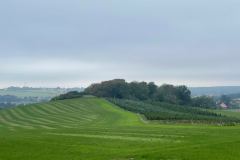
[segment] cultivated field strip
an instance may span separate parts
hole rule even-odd
[[[117,112],[118,108],[114,108],[111,106],[106,106],[101,104],[102,100],[95,99],[91,99],[83,98],[85,99],[80,99],[65,101],[59,101],[47,103],[29,105],[25,106],[21,106],[14,108],[9,109],[1,110],[0,115],[0,123],[2,127],[9,128],[37,129],[40,128],[50,129],[67,128],[72,128],[91,127],[102,128],[110,125],[117,125],[125,115],[123,113],[122,115]],[[109,104],[105,100],[104,103]]]

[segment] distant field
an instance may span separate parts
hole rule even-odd
[[[53,97],[62,93],[64,92],[60,92],[52,90],[43,90],[45,89],[41,90],[40,89],[38,90],[23,90],[25,91],[19,90],[20,91],[16,90],[5,90],[1,89],[0,91],[0,95],[13,95],[19,97],[31,97],[29,96],[34,97]]]
[[[13,88],[0,89],[0,95],[12,95],[23,98],[24,97],[54,97],[60,94],[66,93],[66,92],[74,90],[78,91],[82,91],[82,89],[80,88],[73,89],[57,88],[24,88],[15,87]]]
[[[230,126],[192,125],[185,125],[177,124],[173,125],[157,124],[142,120],[139,115],[124,110],[103,99],[92,98],[77,99],[51,102],[49,103],[37,104],[8,109],[0,110],[0,160],[135,160],[139,159],[142,160],[239,160],[240,154],[240,126]]]

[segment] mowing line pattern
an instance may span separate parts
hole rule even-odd
[[[28,105],[26,106],[20,106],[15,108],[0,110],[0,121],[1,127],[10,128],[36,129],[43,128],[53,129],[66,128],[78,128],[87,126],[92,127],[101,127],[106,126],[109,124],[116,125],[123,121],[122,117],[128,118],[127,116],[118,111],[118,108],[113,108],[108,101],[91,98],[85,98],[83,99],[70,100],[62,101],[57,101],[48,103]],[[110,106],[101,105],[102,101]]]

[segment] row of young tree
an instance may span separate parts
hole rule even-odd
[[[236,118],[229,117],[220,115],[215,113],[208,110],[198,109],[200,108],[195,107],[172,104],[160,102],[138,101],[131,100],[119,99],[108,98],[109,101],[126,110],[144,115],[147,119],[152,120],[158,120],[182,122],[194,122],[198,123],[199,122],[210,123],[227,124],[231,124],[235,122],[240,122],[240,120]]]

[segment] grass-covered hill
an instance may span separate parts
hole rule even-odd
[[[108,124],[117,125],[124,124],[124,121],[131,122],[135,116],[135,121],[138,121],[138,118],[133,114],[128,113],[130,112],[123,111],[117,107],[103,99],[93,98],[84,98],[80,99],[76,99],[60,101],[56,101],[48,103],[33,104],[25,106],[21,106],[10,109],[5,109],[1,110],[0,115],[0,121],[1,127],[13,130],[21,128],[30,129],[54,129],[58,128],[59,129],[72,128],[76,128],[84,126],[92,126],[96,127],[99,126],[104,126],[104,123]]]
[[[160,86],[155,85],[153,82],[148,83],[144,82],[127,82],[123,79],[116,79],[108,81],[104,81],[100,83],[93,84],[88,87],[82,92],[77,92],[75,91],[62,94],[56,97],[52,98],[52,101],[70,99],[78,98],[91,95],[93,96],[105,98],[124,109],[130,111],[144,115],[148,120],[161,120],[175,122],[185,122],[216,123],[233,124],[236,122],[240,122],[240,119],[231,117],[223,116],[207,110],[211,108],[216,108],[216,102],[210,97],[205,96],[192,98],[190,90],[185,86],[179,86],[167,85],[167,84]]]
[[[239,148],[240,148],[240,126],[217,126],[194,124],[195,125],[183,124],[170,124],[172,125],[153,123],[142,119],[137,114],[124,110],[113,104],[103,99],[97,98],[81,98],[79,99],[63,100],[46,103],[23,106],[0,110],[0,160],[70,160],[147,160],[200,160],[204,159],[209,160],[237,160],[240,156]]]

